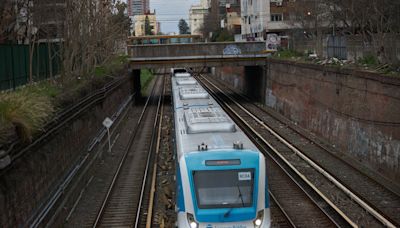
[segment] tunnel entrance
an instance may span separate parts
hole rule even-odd
[[[260,66],[248,66],[244,67],[244,90],[245,94],[253,100],[257,102],[259,102],[263,103],[265,99],[264,95],[265,87],[265,80],[264,67]]]

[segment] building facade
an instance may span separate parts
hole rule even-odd
[[[206,15],[209,13],[210,4],[210,0],[201,0],[199,5],[192,5],[189,12],[189,23],[190,31],[192,35],[202,35],[202,28],[203,28]]]
[[[224,8],[225,8],[225,13],[223,16],[225,22],[225,26],[228,30],[234,34],[241,34],[241,13],[240,0],[229,0],[231,1],[227,1]]]
[[[150,12],[150,7],[149,0],[128,0],[127,4],[128,6],[127,10],[128,12],[128,16],[133,17],[137,15],[143,15]]]
[[[297,2],[293,1],[285,0],[270,0],[270,17],[268,21],[267,32],[270,33],[275,33],[281,35],[287,35],[290,30],[303,27],[297,19],[297,13],[302,10],[298,8],[300,3],[304,8],[304,4],[298,1]]]
[[[152,35],[154,35],[158,34],[159,30],[159,24],[156,19],[156,15],[153,13],[154,14],[138,15],[134,16],[134,20],[135,22],[134,26],[135,36],[144,36],[147,34],[145,33],[146,29],[145,27],[146,21],[146,17],[148,18],[150,26],[152,27],[151,32],[152,30]]]
[[[243,40],[264,40],[267,29],[267,24],[270,18],[270,0],[241,0],[241,32]]]

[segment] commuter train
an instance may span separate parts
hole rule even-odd
[[[176,155],[176,181],[177,185],[176,194],[177,227],[202,228],[229,228],[270,227],[271,224],[265,160],[262,154],[244,133],[223,110],[219,105],[196,80],[190,73],[183,69],[171,69],[175,131]]]

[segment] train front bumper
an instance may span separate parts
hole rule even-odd
[[[183,212],[179,212],[178,214],[177,221],[177,227],[182,228],[270,228],[271,226],[270,209],[268,208],[263,210],[262,217],[255,218],[254,220],[241,221],[231,222],[218,223],[212,222],[213,223],[201,222],[197,222],[190,214],[190,213]],[[260,221],[255,221],[258,220]]]

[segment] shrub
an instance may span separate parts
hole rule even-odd
[[[16,135],[24,142],[30,142],[33,136],[44,124],[54,112],[54,107],[49,96],[44,96],[39,93],[33,92],[29,89],[22,89],[18,91],[0,94],[0,143],[6,143],[12,135]]]
[[[371,54],[367,54],[369,55],[365,55],[364,57],[360,58],[358,62],[361,64],[369,66],[373,66],[378,65],[379,62],[376,56]]]
[[[151,81],[154,77],[151,71],[147,69],[143,69],[142,71],[141,69],[141,90],[142,94],[144,94],[147,88],[147,87]]]
[[[304,56],[300,53],[296,51],[288,49],[284,49],[280,50],[273,55],[279,58],[285,59],[289,59],[295,57],[300,57]]]

